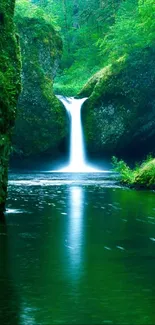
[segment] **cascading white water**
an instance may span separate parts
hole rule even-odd
[[[66,172],[95,172],[99,171],[93,168],[87,163],[86,159],[84,143],[82,128],[81,117],[81,111],[82,105],[86,100],[87,98],[80,99],[76,99],[72,97],[69,98],[61,96],[57,96],[57,97],[64,105],[70,117],[71,122],[70,133],[70,151],[69,164],[64,168],[59,171]]]

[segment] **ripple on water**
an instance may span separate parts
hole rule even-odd
[[[32,212],[28,211],[28,212],[25,210],[19,209],[15,209],[7,208],[5,214],[16,214],[29,213],[29,214]]]
[[[23,174],[19,174],[18,179],[16,174],[10,173],[9,178],[9,185],[12,186],[30,186],[28,187],[35,186],[51,186],[72,185],[92,185],[104,187],[120,187],[118,184],[116,177],[116,174],[111,172],[106,172],[108,173],[98,173],[86,174],[88,173],[83,174],[77,173],[79,174],[66,173],[60,174],[62,173],[45,173]],[[58,189],[57,193],[59,194],[62,192]]]

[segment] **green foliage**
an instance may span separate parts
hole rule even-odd
[[[131,169],[129,167],[126,163],[122,160],[119,161],[116,157],[112,157],[112,162],[114,170],[119,173],[121,178],[121,182],[125,184],[137,187],[148,188],[155,188],[155,160],[150,154],[140,165],[136,165],[135,168]]]
[[[154,188],[155,186],[155,159],[153,159],[146,162],[144,162],[139,169],[136,174],[135,177],[134,181],[135,185],[139,185],[143,187],[149,187]]]
[[[42,1],[36,0],[34,3],[42,8],[46,12],[54,14],[57,20],[57,24],[60,26],[64,47],[59,73],[56,78],[54,87],[56,93],[61,93],[67,95],[76,95],[90,77],[103,66],[103,61],[99,54],[100,49],[97,43],[99,36],[104,28],[110,24],[110,19],[108,15],[112,16],[109,9],[112,8],[112,1],[110,0],[108,6],[107,3],[101,11],[100,5],[100,1],[96,1],[92,0],[86,1],[81,0],[75,4],[75,1],[71,0],[66,1],[58,0],[53,1],[49,0]],[[106,11],[106,20],[105,18],[103,12]]]
[[[115,171],[120,174],[121,180],[124,183],[128,184],[132,184],[134,180],[134,171],[130,169],[128,165],[122,160],[118,160],[114,155],[112,158],[112,164]]]
[[[64,47],[63,55],[60,68],[60,72],[55,81],[55,91],[61,93],[68,95],[76,94],[89,78],[97,71],[109,64],[113,64],[121,57],[128,57],[135,53],[135,56],[148,46],[154,47],[155,43],[155,5],[154,0],[131,0],[121,1],[123,0],[96,1],[92,0],[86,1],[79,0],[78,3],[72,0],[57,0],[53,1],[49,0],[33,0],[33,2],[47,14],[53,15],[58,26],[60,26]],[[136,57],[135,62],[136,65]]]
[[[129,1],[122,2],[118,11],[115,18],[115,23],[111,27],[107,34],[102,38],[99,39],[98,43],[100,47],[101,51],[101,55],[103,55],[108,59],[106,60],[111,62],[118,58],[124,54],[129,55],[135,52],[139,51],[148,46],[154,46],[155,38],[154,29],[155,31],[155,19],[154,21],[155,13],[155,4],[153,0],[127,0]]]
[[[49,15],[41,8],[33,4],[28,0],[16,0],[15,17],[15,22],[19,23],[18,24],[18,25],[23,22],[23,18],[29,18],[42,19],[54,26],[54,27],[58,29],[58,25],[57,25],[55,16],[52,13]]]
[[[77,62],[68,69],[63,70],[63,73],[61,72],[56,76],[54,84],[54,90],[56,94],[61,94],[67,96],[76,96],[79,92],[83,86],[91,76],[94,73],[98,70],[98,67],[92,68],[87,67],[82,64],[82,63],[77,61]]]

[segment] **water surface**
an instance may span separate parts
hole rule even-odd
[[[6,218],[6,226],[0,226],[0,320],[2,324],[19,324],[23,325],[44,324],[155,324],[155,201],[155,193],[150,191],[137,191],[119,187],[112,179],[112,174],[74,175],[70,174],[28,173],[26,174],[10,174],[9,189]]]

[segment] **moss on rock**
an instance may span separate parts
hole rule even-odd
[[[79,97],[89,97],[84,105],[83,112],[83,121],[88,152],[96,152],[106,154],[121,154],[135,151],[136,153],[141,151],[144,153],[154,150],[155,132],[155,96],[154,92],[155,86],[155,69],[154,62],[155,48],[147,48],[133,53],[129,56],[124,56],[110,65],[100,71],[91,78],[80,93]]]
[[[14,146],[16,153],[19,153],[24,156],[32,156],[44,153],[48,151],[53,152],[59,151],[59,147],[64,140],[67,132],[67,117],[64,108],[55,96],[53,92],[53,78],[55,77],[62,50],[62,42],[60,37],[54,29],[51,24],[46,21],[43,17],[34,18],[24,17],[17,17],[16,19],[20,37],[22,57],[22,81],[23,87],[18,106],[18,114],[16,122],[14,138]]]
[[[15,0],[1,0],[0,5],[0,216],[4,210],[5,203],[7,192],[7,186],[8,164],[11,142],[10,144],[11,138],[13,125],[15,120],[17,99],[20,91],[20,67],[21,69],[20,60],[20,54],[18,40],[16,35],[13,21]]]

